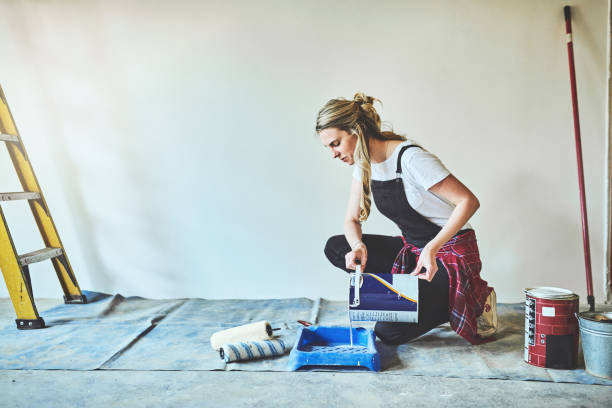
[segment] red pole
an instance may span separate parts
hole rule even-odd
[[[571,23],[571,11],[570,6],[565,6],[564,9],[566,28],[567,44],[569,64],[574,125],[576,150],[580,193],[580,201],[584,250],[587,288],[587,300],[589,305],[590,311],[594,311],[595,307],[594,302],[589,239],[584,180],[580,129],[575,71]]]

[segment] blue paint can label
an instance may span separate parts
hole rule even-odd
[[[352,280],[349,290],[349,315],[351,321],[374,321],[397,322],[409,322],[414,323],[418,322],[418,277],[405,274],[377,274],[363,273],[359,285],[359,306],[352,306],[355,302],[355,279]]]

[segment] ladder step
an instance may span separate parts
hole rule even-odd
[[[49,247],[51,248],[45,248],[28,253],[19,256],[19,262],[20,266],[25,266],[30,264],[39,262],[56,257],[62,255],[62,251],[61,248]]]
[[[13,135],[2,133],[0,131],[0,140],[2,141],[17,142],[19,141],[18,137]]]
[[[41,198],[40,193],[36,192],[10,192],[6,193],[0,193],[0,201],[26,200],[33,200]]]

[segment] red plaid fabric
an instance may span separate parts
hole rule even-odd
[[[480,276],[481,266],[482,266],[474,230],[470,230],[454,237],[445,244],[435,256],[442,262],[449,274],[449,318],[451,326],[458,334],[473,344],[481,344],[495,339],[491,337],[484,339],[477,334],[477,317],[482,313],[486,300],[492,289]],[[404,246],[397,255],[391,273],[398,273],[403,274],[413,272],[407,269],[406,255],[409,250],[418,257],[423,249],[409,243],[402,237]]]

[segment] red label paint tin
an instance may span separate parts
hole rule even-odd
[[[525,288],[526,298],[524,360],[528,363],[539,367],[565,369],[573,369],[576,365],[579,333],[578,324],[575,314],[579,311],[579,296],[566,289],[549,287]]]

